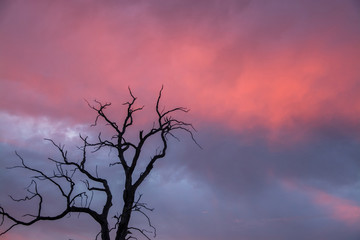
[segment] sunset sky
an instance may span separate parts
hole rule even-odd
[[[150,215],[157,232],[156,240],[302,240],[306,239],[345,240],[360,240],[360,0],[111,0],[77,0],[69,1],[53,0],[0,0],[0,205],[17,216],[28,213],[37,203],[14,203],[9,196],[24,197],[31,180],[25,171],[7,168],[19,164],[15,150],[31,164],[48,170],[51,166],[46,157],[56,157],[57,152],[43,138],[52,138],[55,142],[64,144],[71,154],[78,155],[79,133],[95,137],[101,129],[90,127],[96,116],[83,99],[114,103],[108,112],[114,119],[122,119],[125,107],[121,104],[129,100],[128,85],[138,100],[138,106],[145,105],[144,111],[135,117],[138,128],[144,128],[152,124],[155,103],[160,89],[164,86],[162,106],[168,108],[182,106],[192,109],[189,113],[176,116],[192,123],[197,131],[194,136],[203,149],[198,148],[186,134],[178,133],[179,140],[171,139],[167,157],[158,162],[149,178],[139,190],[147,204],[155,209]],[[30,227],[15,227],[0,240],[36,240],[41,239],[64,240],[93,240],[100,229],[92,220],[83,216],[73,215],[60,221],[38,223]],[[123,179],[113,174],[120,168],[105,166],[99,170],[99,175],[110,178],[114,185],[121,186]],[[51,194],[48,200],[49,212],[61,208],[61,204],[52,194],[52,189],[46,185],[44,190]],[[107,151],[91,156],[94,161],[113,156]],[[132,224],[143,224],[145,219],[135,215]]]

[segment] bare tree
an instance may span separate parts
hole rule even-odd
[[[75,160],[71,160],[62,144],[56,144],[53,140],[48,139],[58,151],[61,159],[47,158],[55,165],[51,175],[45,171],[32,167],[16,152],[17,156],[20,160],[20,165],[13,167],[25,169],[33,173],[33,177],[27,189],[28,195],[21,199],[12,198],[12,200],[19,202],[37,199],[36,214],[25,214],[26,219],[15,217],[0,206],[0,214],[1,218],[0,226],[4,226],[0,236],[6,233],[19,224],[28,226],[40,221],[51,221],[61,219],[72,213],[87,214],[101,226],[96,239],[100,236],[102,240],[108,240],[112,238],[116,240],[122,240],[137,239],[131,232],[138,231],[145,239],[150,239],[149,233],[156,235],[156,231],[145,211],[153,209],[147,207],[145,203],[140,202],[141,195],[136,196],[137,190],[153,169],[155,162],[165,157],[168,147],[168,136],[177,138],[174,134],[178,130],[187,132],[193,141],[197,144],[193,136],[194,129],[191,124],[181,121],[172,115],[176,112],[189,112],[186,108],[178,107],[168,110],[160,109],[160,103],[163,87],[159,93],[155,108],[157,117],[151,129],[139,131],[136,140],[130,140],[126,133],[133,124],[133,115],[144,107],[135,107],[136,98],[129,89],[131,100],[123,104],[128,107],[126,113],[120,124],[110,119],[106,111],[111,104],[95,101],[95,105],[88,104],[97,114],[93,126],[97,126],[99,119],[103,120],[113,133],[112,137],[103,138],[100,132],[95,142],[90,142],[87,137],[80,136],[83,145],[79,148],[82,152],[82,158]],[[124,176],[124,182],[122,199],[114,199],[113,195],[115,190],[110,187],[107,178],[100,177],[97,171],[89,171],[88,152],[89,147],[94,153],[104,148],[115,149],[117,157],[115,162],[109,165],[109,168],[119,164],[121,173],[117,176]],[[43,213],[44,204],[43,200],[44,196],[39,190],[39,181],[45,181],[51,184],[61,195],[64,202],[64,207],[59,213],[49,216]],[[139,161],[145,143],[155,138],[161,139],[160,145],[145,164],[145,168],[140,170],[141,174],[135,175],[134,173]],[[145,216],[151,230],[147,230],[129,226],[129,222],[134,211],[138,212]],[[107,197],[101,211],[95,210],[91,204],[91,200],[98,194],[102,194]],[[110,217],[109,213],[115,201],[122,201],[121,213]],[[79,184],[86,186],[84,191],[76,190]],[[81,178],[75,177],[81,174]]]

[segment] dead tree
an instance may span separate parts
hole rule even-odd
[[[98,125],[98,121],[102,119],[115,135],[104,139],[100,132],[95,142],[90,142],[87,137],[80,136],[83,144],[80,148],[82,157],[78,159],[70,159],[63,145],[57,144],[52,140],[48,139],[58,151],[61,159],[48,158],[54,165],[53,173],[49,174],[45,171],[32,167],[16,152],[21,164],[12,168],[26,169],[34,174],[31,183],[27,189],[29,195],[21,199],[11,198],[18,202],[38,199],[36,214],[24,214],[31,220],[14,217],[0,205],[0,226],[4,226],[0,236],[19,225],[29,226],[40,221],[51,221],[61,219],[72,213],[87,214],[100,225],[100,230],[95,239],[100,236],[102,240],[122,240],[137,239],[131,232],[138,231],[145,239],[150,239],[149,233],[157,234],[145,212],[151,209],[141,202],[141,195],[136,196],[137,190],[152,170],[158,160],[164,158],[167,152],[169,136],[177,138],[174,134],[177,130],[184,131],[189,134],[191,139],[197,144],[193,136],[194,129],[191,124],[181,121],[172,115],[176,112],[189,112],[186,108],[178,107],[168,110],[160,109],[160,103],[163,87],[159,93],[155,108],[157,117],[151,129],[139,131],[135,141],[128,139],[126,133],[133,124],[133,117],[135,113],[143,109],[143,107],[135,107],[136,98],[129,89],[131,100],[123,104],[128,107],[126,113],[120,124],[109,118],[105,110],[112,104],[95,101],[95,105],[88,104],[97,114],[93,125]],[[122,199],[114,199],[113,193],[120,190],[110,188],[107,178],[99,177],[97,172],[88,170],[88,151],[89,147],[94,152],[104,148],[109,148],[116,151],[117,159],[109,168],[120,164],[120,170],[124,180]],[[43,211],[44,205],[43,200],[44,196],[38,190],[39,181],[47,181],[61,194],[65,207],[58,213],[52,216],[45,215]],[[149,159],[140,175],[135,176],[134,172],[139,162],[144,144],[157,136],[160,140],[160,146]],[[134,211],[142,213],[145,217],[152,231],[129,226],[129,222]],[[97,194],[102,194],[106,195],[106,200],[100,212],[93,209],[91,205],[91,198]],[[109,213],[115,201],[122,201],[121,213],[110,217]],[[86,190],[81,192],[75,190],[80,183],[86,186]],[[81,181],[74,175],[81,176]]]

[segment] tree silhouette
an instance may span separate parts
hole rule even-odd
[[[112,137],[103,137],[100,132],[95,142],[90,142],[87,137],[80,136],[82,142],[80,159],[74,160],[70,159],[64,146],[56,143],[50,139],[46,139],[56,148],[60,155],[60,159],[48,158],[54,166],[53,172],[50,174],[45,171],[30,166],[21,155],[15,152],[20,161],[20,165],[12,167],[25,169],[33,173],[31,182],[27,189],[28,195],[20,199],[11,198],[16,202],[29,201],[37,201],[36,214],[25,214],[22,218],[15,217],[0,206],[1,224],[3,228],[0,236],[6,233],[19,224],[28,226],[40,221],[52,221],[64,218],[72,213],[87,214],[100,225],[100,230],[95,239],[110,240],[110,239],[121,240],[137,239],[133,232],[139,232],[145,239],[150,239],[150,234],[156,235],[156,231],[147,215],[145,210],[153,210],[140,201],[141,195],[136,196],[137,190],[152,170],[156,161],[165,157],[168,147],[168,136],[177,138],[174,134],[178,130],[187,132],[193,141],[197,144],[193,136],[194,129],[191,124],[181,121],[172,115],[176,112],[188,113],[189,109],[178,107],[168,110],[160,109],[160,103],[163,87],[159,92],[155,107],[156,117],[151,129],[139,131],[136,140],[132,140],[125,134],[133,129],[129,129],[133,124],[133,115],[144,108],[134,106],[137,99],[128,88],[132,100],[123,104],[128,107],[126,113],[120,124],[110,119],[106,111],[111,104],[95,101],[95,105],[88,104],[97,114],[93,126],[98,125],[99,119],[103,120],[113,133]],[[104,148],[109,148],[116,151],[117,159],[109,167],[120,165],[121,174],[116,175],[124,178],[122,199],[114,199],[113,194],[120,189],[111,189],[107,178],[99,176],[98,172],[89,170],[88,157],[88,148],[92,153]],[[45,181],[49,183],[61,194],[64,206],[59,213],[49,216],[44,214],[44,195],[39,190],[39,181]],[[155,141],[160,138],[160,147],[156,148],[154,154],[150,156],[145,164],[139,164],[140,159],[145,143]],[[129,226],[129,222],[134,211],[138,212],[145,216],[149,229],[145,229]],[[92,198],[100,194],[107,198],[99,211],[92,206]],[[114,201],[122,201],[121,213],[109,217]],[[133,173],[138,165],[146,166],[138,176]],[[85,189],[80,191],[77,189]]]

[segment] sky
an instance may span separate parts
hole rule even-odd
[[[106,127],[90,127],[96,116],[83,99],[113,103],[108,114],[115,119],[122,119],[125,110],[122,104],[130,99],[128,86],[137,98],[138,106],[146,105],[144,109],[134,120],[139,128],[147,128],[154,120],[154,108],[159,91],[164,86],[162,106],[168,108],[183,106],[192,110],[176,117],[192,123],[196,129],[195,138],[202,148],[197,147],[186,134],[178,133],[179,141],[171,138],[167,156],[156,164],[154,170],[139,191],[149,206],[156,209],[149,214],[157,231],[156,240],[267,240],[337,239],[360,240],[360,63],[360,2],[356,0],[170,0],[107,1],[85,0],[61,1],[31,0],[1,0],[0,5],[0,161],[0,205],[18,216],[28,213],[36,206],[36,202],[14,203],[8,195],[18,198],[23,197],[31,180],[30,175],[19,169],[6,169],[19,163],[15,150],[31,165],[48,171],[52,166],[46,158],[58,156],[56,150],[43,138],[50,138],[65,145],[75,160],[78,156],[79,133],[93,137],[100,131],[106,131]],[[76,240],[94,239],[99,229],[93,221],[85,216],[73,216],[54,222],[42,222],[29,227],[16,227],[0,239],[9,240],[37,239]],[[109,178],[114,188],[114,194],[120,200],[122,179],[116,167],[110,168],[101,163],[115,159],[112,152],[105,151],[90,156],[94,165],[99,164],[99,175]],[[62,207],[52,186],[44,184],[41,190],[48,194],[46,212],[51,213]],[[135,214],[131,224],[141,227],[146,221]],[[145,152],[151,154],[157,149],[155,143]],[[100,198],[94,200],[94,205],[102,203]]]

